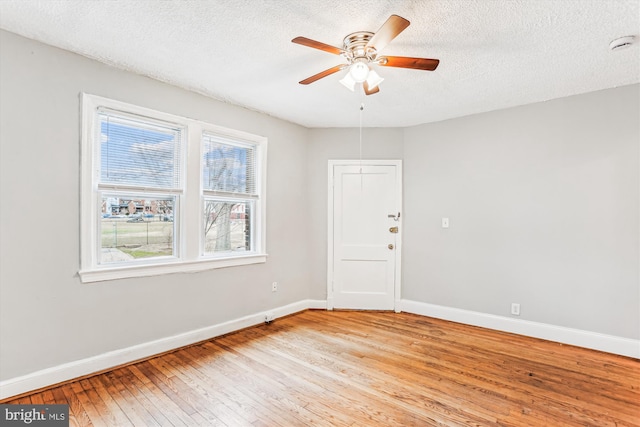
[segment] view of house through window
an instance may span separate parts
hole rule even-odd
[[[136,198],[116,194],[103,196],[101,208],[101,262],[105,263],[160,256],[173,256],[173,237],[174,233],[173,214],[176,199],[172,198],[163,199],[151,196],[144,198]]]

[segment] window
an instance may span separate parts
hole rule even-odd
[[[202,184],[204,191],[204,254],[208,255],[241,251],[252,251],[254,242],[253,235],[253,215],[258,194],[256,189],[255,170],[255,146],[239,141],[235,141],[212,134],[204,133],[202,140],[203,165]]]
[[[186,126],[129,115],[98,106],[96,113],[97,126],[94,140],[99,146],[99,158],[97,180],[97,194],[100,205],[97,263],[101,265],[130,263],[138,260],[165,257],[177,258],[178,252],[175,243],[176,230],[175,225],[180,221],[173,221],[180,197],[184,192],[181,169]]]
[[[265,179],[266,138],[224,128],[103,98],[85,94],[83,98],[81,249],[81,278],[85,282],[241,265],[265,261],[265,212],[263,199]]]

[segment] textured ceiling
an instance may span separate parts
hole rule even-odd
[[[364,126],[403,127],[640,82],[640,43],[616,52],[609,51],[610,40],[631,34],[640,42],[640,5],[639,0],[403,0],[225,0],[103,1],[0,0],[0,28],[93,58],[102,62],[309,127],[356,127],[359,122],[359,105],[364,102]],[[439,58],[440,66],[433,72],[383,67],[376,69],[384,79],[378,94],[364,97],[361,92],[351,93],[338,82],[345,70],[304,87],[296,82],[345,61],[339,56],[291,43],[292,37],[303,36],[341,48],[343,37],[355,31],[376,31],[392,13],[408,19],[412,24],[382,51],[387,55]]]

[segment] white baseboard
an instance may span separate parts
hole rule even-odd
[[[637,340],[547,324],[459,309],[408,300],[401,300],[402,311],[486,328],[528,336],[606,352],[640,359],[640,340]]]
[[[232,332],[263,323],[268,312],[273,313],[275,319],[309,309],[327,309],[328,304],[327,300],[303,300],[298,302],[196,330],[114,351],[49,368],[0,382],[0,400],[102,371]],[[640,341],[636,340],[511,318],[407,300],[400,300],[400,311],[529,336],[640,359]]]
[[[232,332],[248,327],[263,323],[268,312],[272,313],[277,318],[308,309],[326,309],[326,301],[318,300],[303,300],[298,302],[196,330],[114,351],[49,368],[0,382],[0,399],[5,399],[56,384],[102,371],[145,358]]]
[[[328,306],[328,304],[327,300],[306,300],[309,304],[308,309],[318,309],[327,310]]]

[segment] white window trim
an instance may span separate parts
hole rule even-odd
[[[185,272],[196,272],[212,269],[266,262],[266,191],[267,138],[223,127],[89,94],[82,93],[80,205],[80,265],[79,276],[84,283]],[[96,121],[94,116],[99,106],[187,126],[186,147],[182,168],[185,180],[185,189],[179,206],[181,219],[178,225],[176,245],[179,249],[179,256],[151,259],[143,263],[98,265],[97,257],[99,220],[97,184],[98,180],[96,163],[98,146],[94,142]],[[254,243],[255,251],[243,254],[232,254],[215,257],[201,255],[201,245],[203,218],[201,211],[203,196],[201,172],[202,168],[201,139],[203,131],[256,143],[259,197],[256,201],[256,207]],[[197,173],[191,170],[198,167]]]

